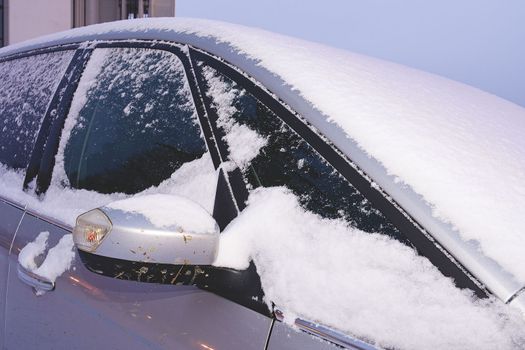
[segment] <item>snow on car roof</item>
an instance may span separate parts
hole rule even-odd
[[[173,40],[190,44],[221,56],[235,64],[276,93],[330,139],[427,229],[434,234],[440,230],[453,231],[472,253],[481,252],[511,275],[512,286],[499,294],[504,300],[525,283],[523,228],[525,217],[525,109],[512,103],[472,87],[411,68],[338,49],[257,29],[213,21],[177,18],[173,19],[150,19],[114,22],[80,28],[43,37],[0,49],[0,57],[11,54],[56,44],[96,39],[146,39]],[[449,238],[436,237],[449,251],[455,243],[447,244]],[[460,259],[467,266],[469,258]],[[498,289],[488,283],[493,292]]]

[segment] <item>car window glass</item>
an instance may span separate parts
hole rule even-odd
[[[256,132],[264,142],[251,159],[248,166],[241,166],[245,180],[249,188],[279,186],[285,186],[295,193],[303,207],[326,218],[343,218],[351,225],[363,231],[382,233],[408,243],[395,227],[346,179],[299,135],[263,104],[238,84],[214,69],[199,63],[206,80],[207,93],[212,99],[212,107],[216,110],[220,120],[228,116],[237,124],[252,132]],[[224,130],[224,141],[229,141],[228,130]],[[224,122],[218,122],[219,127],[223,129]],[[229,149],[237,145],[229,144]]]
[[[71,187],[93,190],[103,193],[121,192],[131,194],[159,184],[186,163],[201,157],[206,150],[183,66],[178,57],[166,51],[138,48],[105,48],[95,50],[80,81],[72,103],[70,114],[67,118],[57,160],[64,172],[63,178]]]
[[[14,169],[26,168],[41,123],[49,103],[73,55],[73,51],[67,50],[35,55],[12,60],[0,63],[0,128],[1,132],[0,145],[0,162]]]

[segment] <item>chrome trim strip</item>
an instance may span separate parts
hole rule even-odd
[[[26,214],[25,207],[19,220],[16,228],[11,240],[9,248],[8,254],[11,255],[18,231],[21,225]]]
[[[27,214],[40,219],[51,224],[70,232],[74,229],[69,225],[63,222],[57,220],[49,216],[42,214],[38,213],[37,211],[30,208],[26,206],[12,200],[0,194],[0,200],[23,211]]]
[[[297,318],[293,325],[302,331],[320,338],[324,340],[346,349],[357,350],[377,350],[381,349],[363,341],[327,327]],[[277,320],[283,322],[284,314],[279,310],[275,310],[274,315]]]
[[[27,214],[42,220],[53,225],[70,232],[72,232],[73,228],[69,225],[60,221],[57,220],[49,216],[38,213],[35,211],[27,207],[26,212]]]
[[[24,210],[25,210],[25,205],[23,205],[19,203],[13,201],[4,196],[0,195],[0,201],[2,201],[7,204],[19,209]]]
[[[508,305],[510,305],[515,308],[519,309],[522,313],[525,318],[525,288],[524,288],[518,292],[508,303]]]

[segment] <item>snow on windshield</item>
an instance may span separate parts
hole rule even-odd
[[[347,222],[340,219],[325,219],[303,209],[294,195],[284,187],[254,189],[249,198],[247,208],[225,230],[221,236],[219,254],[214,265],[240,269],[247,268],[250,260],[254,261],[261,279],[266,301],[271,308],[271,301],[292,321],[297,316],[332,327],[366,340],[375,340],[380,347],[410,349],[522,349],[525,345],[525,324],[519,312],[494,299],[478,300],[470,292],[457,289],[452,281],[441,274],[426,258],[419,256],[410,248],[384,235],[367,233],[348,226]]]

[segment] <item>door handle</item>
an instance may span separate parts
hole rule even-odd
[[[40,276],[29,270],[25,268],[18,262],[17,270],[18,278],[23,282],[28,285],[32,287],[36,294],[37,295],[42,295],[46,292],[55,290],[55,283],[44,277]]]

